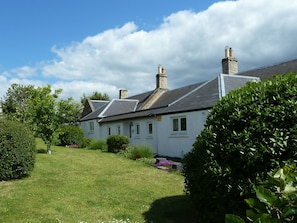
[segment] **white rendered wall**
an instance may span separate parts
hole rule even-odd
[[[202,111],[196,111],[192,112],[175,114],[165,115],[162,116],[162,121],[158,121],[158,133],[159,131],[158,140],[158,151],[159,155],[169,156],[174,157],[182,157],[192,149],[192,146],[196,139],[197,135],[199,135],[204,128],[204,127],[209,110],[204,110]],[[172,129],[172,118],[186,117],[187,121],[187,130],[183,132],[174,132]]]

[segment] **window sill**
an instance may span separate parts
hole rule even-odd
[[[171,133],[169,136],[169,138],[188,138],[189,137],[187,133],[178,132],[176,133]]]

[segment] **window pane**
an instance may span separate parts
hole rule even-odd
[[[148,126],[148,133],[151,134],[153,133],[153,127],[152,123],[149,123]]]
[[[140,128],[138,123],[136,126],[136,134],[139,135],[140,133]]]
[[[179,129],[178,124],[178,119],[173,119],[173,131],[178,131],[178,127]]]
[[[187,130],[186,119],[187,118],[182,118],[180,119],[181,123],[181,131],[186,131]]]
[[[94,123],[92,122],[89,123],[90,131],[93,131],[94,129]]]

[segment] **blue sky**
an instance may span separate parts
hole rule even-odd
[[[86,36],[95,35],[108,29],[120,27],[126,23],[132,21],[136,23],[140,29],[151,30],[157,27],[161,24],[164,17],[181,10],[190,10],[199,11],[207,9],[210,5],[217,1],[211,0],[196,1],[194,0],[183,1],[175,0],[124,0],[56,0],[1,0],[0,17],[0,25],[2,32],[0,45],[1,53],[0,58],[1,70],[27,65],[32,65],[41,60],[48,60],[55,56],[50,50],[52,46],[62,47],[70,44],[74,41],[82,41]]]
[[[0,39],[0,98],[4,95],[8,87],[13,83],[41,85],[51,84],[55,88],[63,88],[63,97],[73,97],[78,100],[84,93],[88,95],[95,91],[106,93],[115,98],[119,89],[124,88],[128,90],[131,95],[154,89],[157,66],[162,63],[168,74],[170,89],[209,79],[220,73],[220,64],[226,44],[231,46],[239,60],[239,69],[243,71],[284,61],[297,58],[297,47],[295,43],[297,35],[296,20],[297,1],[287,0],[250,0],[227,1],[167,0],[105,0],[1,0],[0,15],[1,34]]]

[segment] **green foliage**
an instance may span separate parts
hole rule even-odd
[[[67,99],[62,99],[56,102],[57,106],[57,118],[58,123],[63,124],[77,126],[80,118],[83,107],[79,102],[75,102],[72,97]]]
[[[274,79],[256,83],[250,83],[240,89],[231,92],[220,100],[213,108],[207,119],[205,128],[197,138],[192,151],[185,156],[183,168],[184,170],[186,190],[190,195],[200,212],[202,222],[222,222],[226,213],[241,215],[245,215],[245,206],[244,199],[250,197],[253,192],[253,183],[265,180],[269,171],[284,165],[286,160],[297,158],[296,150],[297,146],[297,77],[296,72],[284,75],[279,75]]]
[[[59,145],[65,146],[75,144],[79,145],[80,148],[83,143],[84,143],[84,138],[85,138],[83,130],[79,127],[75,126],[69,126],[63,125],[65,126],[60,127],[59,132],[59,136],[58,136],[60,143]]]
[[[96,100],[101,100],[108,101],[110,100],[110,96],[109,98],[108,94],[104,93],[101,93],[96,91],[94,92],[93,92],[91,96],[86,96],[84,93],[83,96],[81,98],[81,104],[84,105],[87,99]]]
[[[127,149],[120,152],[121,155],[129,159],[136,160],[143,158],[153,158],[153,153],[152,148],[148,145],[135,145],[133,146],[129,146]]]
[[[29,129],[25,125],[18,122],[1,119],[0,122],[0,180],[6,180],[22,178],[28,176],[34,167],[35,155],[35,139],[33,135]]]
[[[51,86],[41,87],[36,88],[32,85],[26,86],[16,84],[12,84],[8,90],[4,98],[3,107],[5,117],[10,120],[15,120],[23,123],[30,124],[28,125],[34,132],[36,137],[40,137],[47,143],[49,152],[51,144],[56,143],[58,139],[54,133],[59,127],[59,126],[64,124],[69,125],[77,125],[82,110],[82,106],[71,98],[64,100],[58,100],[58,95],[63,91],[60,89],[52,92]]]
[[[117,153],[118,152],[126,149],[130,142],[128,137],[121,135],[110,135],[106,140],[108,151],[109,152]]]
[[[12,120],[18,121],[24,123],[28,123],[29,119],[27,112],[29,106],[28,101],[31,97],[31,92],[34,87],[33,85],[23,86],[25,85],[16,84],[12,84],[7,91],[5,97],[4,95],[4,100],[2,103],[3,113],[5,114],[5,118]]]
[[[253,209],[247,211],[247,217],[253,220],[253,222],[258,222],[263,219],[267,219],[266,222],[273,222],[277,223],[286,222],[296,222],[297,218],[297,169],[295,164],[287,164],[282,168],[273,173],[268,175],[268,180],[263,183],[255,188],[256,195],[257,199],[252,198],[246,199],[247,204]]]
[[[51,86],[49,85],[46,87],[40,87],[33,89],[31,93],[32,97],[29,103],[30,103],[29,108],[30,106],[29,112],[32,118],[32,125],[34,125],[37,136],[41,137],[47,145],[48,153],[52,153],[50,147],[52,145],[54,137],[54,133],[58,128],[60,123],[58,121],[56,101],[59,95],[62,91],[61,89],[57,90],[52,93]]]
[[[273,173],[268,174],[268,179],[264,182],[259,183],[254,189],[256,193],[256,198],[249,198],[244,201],[249,205],[250,209],[247,210],[247,220],[250,222],[280,223],[289,222],[296,222],[297,216],[297,171],[296,164],[292,163],[290,164],[286,164],[284,167],[272,172]],[[232,223],[232,221],[227,220],[231,216],[227,215],[226,216],[226,223]]]
[[[80,146],[82,147],[80,148],[84,148],[89,147],[93,140],[89,138],[84,138]]]
[[[107,150],[107,146],[106,141],[102,139],[97,139],[99,140],[93,140],[90,144],[88,148],[92,150],[100,150],[106,152]]]
[[[235,215],[229,214],[227,214],[225,218],[225,223],[245,223],[245,221],[240,217]]]

